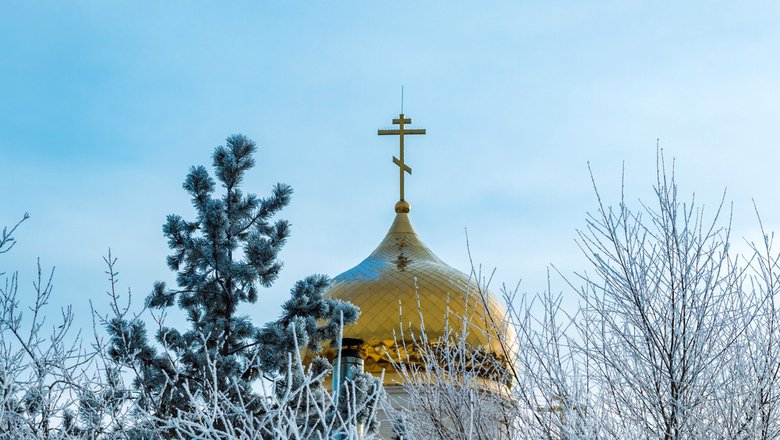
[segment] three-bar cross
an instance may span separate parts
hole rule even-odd
[[[405,128],[405,125],[412,123],[411,119],[405,118],[403,113],[401,113],[398,119],[393,119],[392,124],[399,125],[399,129],[378,129],[378,135],[398,135],[400,144],[400,159],[393,156],[393,162],[399,167],[400,175],[400,200],[404,202],[404,172],[411,174],[412,171],[410,167],[405,164],[404,153],[404,135],[422,135],[426,134],[426,129],[413,129]]]

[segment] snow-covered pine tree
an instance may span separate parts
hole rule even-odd
[[[257,302],[260,287],[271,287],[283,265],[277,255],[291,232],[286,220],[271,220],[289,201],[293,190],[286,184],[275,185],[270,196],[265,198],[243,193],[241,187],[246,172],[254,166],[255,143],[244,135],[232,135],[212,153],[215,176],[225,193],[216,195],[217,183],[203,166],[194,166],[190,170],[182,187],[191,195],[197,216],[190,222],[177,215],[169,215],[163,229],[172,253],[167,260],[169,268],[177,273],[175,289],[157,281],[147,299],[147,306],[153,309],[164,309],[176,305],[186,313],[190,328],[185,331],[163,326],[156,334],[157,347],[149,340],[144,323],[138,319],[115,318],[108,323],[108,331],[111,337],[110,356],[136,373],[134,385],[139,392],[142,406],[156,418],[164,418],[197,411],[193,395],[207,398],[206,388],[216,386],[241,408],[255,412],[260,419],[266,407],[258,400],[263,398],[253,392],[252,385],[262,378],[280,384],[295,384],[302,380],[304,373],[296,348],[320,351],[322,342],[338,337],[340,325],[354,323],[360,312],[354,305],[321,296],[330,281],[323,275],[313,275],[296,283],[279,319],[262,327],[255,326],[249,317],[241,313],[241,304]],[[331,368],[323,358],[312,364],[316,374]],[[278,384],[280,394],[284,386]]]

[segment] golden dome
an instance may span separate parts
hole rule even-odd
[[[506,311],[493,295],[486,291],[480,293],[474,279],[444,263],[420,240],[409,220],[409,205],[397,206],[395,219],[384,239],[369,257],[353,268],[335,277],[325,296],[348,301],[360,308],[361,314],[357,322],[343,328],[343,337],[361,340],[360,355],[365,361],[365,370],[373,374],[385,373],[384,385],[397,385],[401,380],[389,358],[398,359],[400,354],[405,363],[415,363],[414,343],[411,333],[419,340],[421,323],[431,344],[446,336],[447,326],[458,335],[466,315],[470,326],[466,342],[472,347],[480,349],[506,359],[498,337],[511,337],[504,324]],[[336,356],[336,347],[328,347],[323,354],[331,360]]]

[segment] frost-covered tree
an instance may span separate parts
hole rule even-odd
[[[73,317],[71,306],[65,307],[53,314],[48,306],[53,290],[53,269],[46,273],[38,260],[37,274],[32,283],[32,291],[21,289],[19,273],[15,271],[9,273],[0,284],[0,440],[21,438],[42,439],[66,438],[67,434],[61,422],[69,414],[72,403],[71,397],[85,380],[83,370],[89,358],[71,332]],[[0,238],[0,256],[10,251],[16,242],[13,235],[19,225],[29,217],[26,213],[22,220],[10,228],[3,228]],[[6,271],[0,270],[0,276],[5,275]]]
[[[116,316],[108,321],[107,327],[111,338],[110,357],[133,371],[141,404],[155,419],[197,413],[199,401],[209,401],[206,389],[219,390],[222,397],[260,418],[268,411],[267,401],[253,390],[253,385],[270,381],[279,396],[287,394],[304,380],[305,373],[298,354],[299,348],[319,352],[322,342],[337,337],[340,325],[355,322],[359,313],[357,308],[341,301],[322,298],[329,279],[322,275],[313,275],[295,284],[278,320],[261,327],[240,311],[243,304],[257,302],[260,288],[272,286],[283,266],[277,255],[291,232],[286,220],[272,220],[289,202],[293,190],[285,184],[275,184],[270,196],[263,198],[240,190],[245,176],[254,165],[255,142],[242,135],[233,135],[213,152],[214,179],[204,166],[192,166],[183,184],[197,213],[192,221],[170,214],[162,230],[172,251],[167,260],[169,268],[177,273],[175,289],[157,281],[145,304],[158,312],[176,305],[186,313],[189,328],[183,331],[160,324],[152,343],[142,319]],[[321,379],[331,366],[321,358],[313,363],[314,377]]]
[[[608,208],[602,205],[588,223],[588,229],[580,234],[582,247],[595,273],[584,278],[587,287],[580,294],[590,321],[582,325],[583,350],[590,364],[589,379],[599,390],[610,416],[621,418],[624,434],[655,433],[650,438],[671,439],[714,438],[717,431],[718,412],[715,403],[732,397],[722,395],[723,372],[728,370],[736,356],[742,356],[739,343],[760,302],[745,294],[742,283],[744,276],[737,257],[729,249],[730,227],[719,219],[720,205],[709,219],[700,205],[679,200],[673,172],[668,174],[659,155],[655,203],[635,212],[623,199],[618,207]],[[726,380],[741,380],[737,375]]]

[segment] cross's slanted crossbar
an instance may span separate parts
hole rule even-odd
[[[410,174],[412,174],[412,171],[410,167],[402,163],[399,159],[394,156],[393,157],[393,163],[400,167],[405,171]]]

